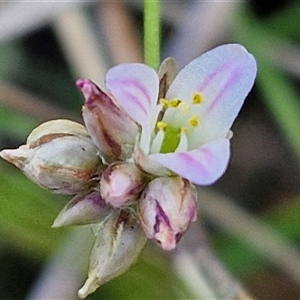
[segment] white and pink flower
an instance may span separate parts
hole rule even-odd
[[[79,297],[85,297],[105,282],[125,272],[138,257],[146,242],[146,236],[156,241],[166,250],[173,250],[180,238],[197,216],[197,200],[195,185],[206,185],[211,184],[221,177],[227,168],[230,156],[230,139],[232,135],[230,129],[254,83],[256,72],[256,63],[254,57],[238,44],[228,44],[216,48],[204,54],[190,63],[175,76],[173,59],[164,61],[158,74],[151,68],[143,64],[136,63],[119,65],[109,70],[106,77],[107,91],[103,91],[89,79],[78,79],[77,85],[83,93],[86,101],[82,111],[86,128],[78,123],[65,120],[56,120],[42,124],[30,134],[26,144],[15,150],[2,150],[0,156],[19,167],[28,177],[41,186],[59,194],[77,194],[63,209],[54,223],[55,227],[76,224],[96,223],[96,241],[92,250],[89,277],[79,293]]]
[[[247,52],[245,48],[237,44],[228,44],[216,48],[204,54],[193,61],[181,70],[169,87],[164,98],[158,100],[159,86],[159,79],[157,73],[149,67],[143,64],[125,64],[119,65],[109,70],[106,77],[106,85],[112,95],[117,99],[118,103],[124,110],[141,128],[141,132],[135,155],[136,163],[146,171],[158,176],[169,175],[171,171],[199,185],[207,185],[213,183],[225,172],[230,156],[230,129],[241,108],[246,97],[253,85],[256,74],[256,63],[254,57]]]

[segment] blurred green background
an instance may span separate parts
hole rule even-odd
[[[297,255],[300,244],[300,111],[299,83],[300,75],[300,5],[299,1],[263,1],[253,0],[230,2],[181,1],[162,1],[162,59],[170,55],[178,60],[180,67],[210,48],[223,43],[236,42],[243,44],[256,58],[258,63],[258,75],[255,87],[250,94],[233,128],[232,157],[228,171],[215,185],[209,188],[218,201],[225,196],[235,206],[253,217],[253,221],[269,229],[279,237],[277,245],[267,231],[262,233],[264,242],[273,245],[274,258],[268,259],[268,254],[259,243],[251,243],[251,235],[238,234],[225,222],[219,223],[220,211],[211,209],[199,200],[199,217],[214,250],[229,272],[257,299],[300,299],[300,276],[296,277],[300,259]],[[103,79],[107,68],[119,62],[142,61],[143,10],[142,1],[54,2],[21,2],[4,2],[0,4],[0,149],[17,147],[23,143],[31,130],[41,122],[56,118],[68,118],[81,122],[81,107],[83,100],[74,83],[78,77],[90,77],[104,87]],[[51,229],[52,221],[69,198],[50,194],[32,183],[13,166],[1,160],[0,165],[0,299],[31,299],[32,288],[37,286],[43,270],[51,265],[69,247],[76,247],[81,243],[75,229]],[[128,273],[100,288],[90,299],[190,299],[194,297],[187,284],[177,276],[173,269],[173,256],[159,250],[156,245],[149,245],[138,263]],[[75,284],[75,294],[85,278],[86,265],[80,269],[80,275]],[[82,250],[83,259],[87,265],[90,243],[86,240],[87,248]],[[281,239],[286,242],[286,254],[280,246]],[[295,270],[285,263],[292,260]],[[289,250],[296,254],[291,257]]]

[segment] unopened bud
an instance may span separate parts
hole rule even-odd
[[[129,205],[135,202],[139,197],[142,191],[146,184],[146,179],[143,173],[132,163],[117,163],[109,166],[102,174],[100,185],[100,192],[102,196],[106,203],[114,207],[119,207]]]
[[[135,122],[133,122],[127,114],[116,105],[111,97],[105,93],[95,84],[91,80],[85,79],[86,80],[79,79],[76,83],[83,93],[86,100],[83,110],[83,118],[86,126],[94,142],[100,150],[101,156],[109,163],[110,163],[116,160],[124,160],[132,154],[134,145],[138,131],[138,127]]]
[[[148,238],[153,239],[159,243],[164,250],[171,250],[175,248],[177,243],[190,224],[196,220],[197,214],[196,191],[189,181],[180,177],[162,177],[152,180],[142,194],[139,204],[139,216],[144,230]]]
[[[79,194],[72,198],[71,201],[67,203],[56,218],[52,226],[55,228],[68,225],[83,225],[87,224],[98,223],[102,221],[107,216],[111,209],[110,207],[106,205],[99,192],[100,191],[93,190],[83,194]]]
[[[88,187],[95,176],[98,176],[98,171],[102,168],[101,161],[97,154],[98,149],[94,144],[83,126],[75,122],[67,120],[54,120],[42,124],[35,129],[29,136],[27,140],[27,144],[21,146],[17,149],[7,149],[0,152],[1,157],[20,168],[28,177],[41,187],[48,189],[55,193],[64,194],[74,194]]]
[[[134,216],[129,213],[124,211],[114,210],[110,216],[99,229],[96,240],[91,253],[89,273],[88,278],[83,287],[79,290],[78,294],[80,298],[85,298],[103,284],[124,273],[135,263],[146,243],[147,239],[140,225],[136,220]]]

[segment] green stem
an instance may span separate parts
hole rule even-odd
[[[158,69],[160,62],[160,0],[144,0],[144,60],[146,64],[155,69]]]

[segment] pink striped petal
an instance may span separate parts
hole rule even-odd
[[[148,119],[150,109],[156,105],[158,99],[159,81],[157,73],[151,68],[143,64],[133,63],[135,64],[122,64],[114,67],[109,70],[106,76],[106,86],[118,101],[120,105],[132,119],[143,127],[149,122]]]
[[[204,96],[204,100],[201,106],[201,115],[202,121],[209,129],[209,139],[225,137],[232,124],[241,108],[245,98],[251,89],[253,85],[256,74],[256,62],[252,55],[247,52],[245,48],[237,44],[228,44],[216,48],[202,55],[193,61],[180,71],[178,75],[172,83],[166,96],[168,99],[179,98],[186,101],[191,101],[194,92],[198,91]]]
[[[159,153],[150,155],[152,159],[179,175],[189,180],[195,184],[202,185],[208,185],[213,183],[222,176],[226,169],[229,161],[230,153],[230,144],[228,139],[222,138],[223,139],[214,140],[194,150],[183,152],[171,153],[163,154]]]

